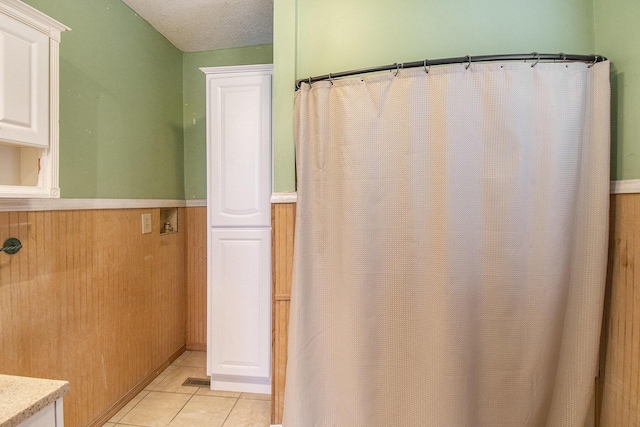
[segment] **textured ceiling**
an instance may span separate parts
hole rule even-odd
[[[181,51],[189,52],[268,44],[273,43],[273,0],[122,0],[131,8],[162,34]]]

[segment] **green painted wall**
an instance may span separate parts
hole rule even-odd
[[[296,75],[297,27],[296,23],[297,15],[297,0],[274,0],[274,71],[273,94],[273,116],[274,120],[273,135],[273,183],[274,191],[295,191],[295,152],[293,135],[294,131],[294,93],[293,89]]]
[[[595,0],[596,51],[611,60],[612,114],[612,130],[611,175],[613,180],[640,179],[640,109],[640,56],[637,51],[640,44],[640,3],[636,0]]]
[[[499,53],[558,52],[591,54],[595,46],[593,0],[541,0],[535,1],[493,0],[353,0],[274,0],[274,43],[275,73],[274,98],[275,120],[274,174],[276,191],[291,191],[295,188],[293,135],[292,92],[295,78],[398,62],[407,62],[421,59]]]
[[[269,64],[273,62],[273,45],[260,45],[256,46],[211,51],[188,53],[183,53],[183,89],[184,111],[184,158],[185,180],[185,193],[186,199],[206,199],[206,112],[205,89],[205,74],[199,69],[203,67],[226,66],[260,64]]]
[[[88,2],[80,0],[25,0],[30,4],[71,27],[74,31],[64,34],[61,49],[61,185],[62,197],[113,198],[176,198],[197,199],[206,197],[204,76],[199,67],[274,63],[274,190],[295,191],[295,153],[293,141],[293,85],[296,78],[367,66],[450,56],[540,51],[549,52],[603,53],[613,59],[615,70],[636,71],[640,66],[631,53],[633,43],[614,44],[626,37],[638,41],[639,31],[632,24],[638,13],[634,0],[612,0],[617,7],[610,7],[611,1],[595,0],[599,27],[597,45],[594,30],[594,8],[592,0],[542,0],[535,2],[504,0],[451,0],[447,2],[436,0],[323,0],[274,0],[274,45],[182,54],[149,25],[119,0]],[[629,89],[618,97],[617,130],[622,141],[615,164],[618,177],[639,177],[640,173],[634,162],[637,125],[632,119],[634,91],[640,88],[618,71],[616,79]]]
[[[184,179],[182,105],[182,53],[120,0],[24,0],[29,4],[70,27],[73,31],[63,34],[60,49],[60,175],[61,196],[67,198],[137,198],[184,199]]]

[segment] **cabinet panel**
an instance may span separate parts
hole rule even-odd
[[[208,372],[212,377],[212,387],[216,380],[225,381],[237,380],[241,376],[244,383],[270,384],[271,313],[271,234],[269,227],[262,229],[210,229],[209,304]],[[243,385],[239,385],[237,391],[251,391],[241,389]]]
[[[18,427],[62,427],[63,419],[58,420],[56,414],[56,406],[62,406],[62,398],[57,402],[51,403],[44,408],[37,412],[32,416],[18,425]]]
[[[208,131],[210,139],[209,152],[209,202],[212,226],[248,226],[257,227],[270,225],[271,162],[271,75],[255,75],[253,76],[221,77],[208,76]]]
[[[33,146],[47,147],[49,143],[49,37],[41,32],[0,13],[0,140],[7,142],[25,144]]]

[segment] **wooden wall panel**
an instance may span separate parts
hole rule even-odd
[[[134,390],[184,348],[186,299],[184,258],[185,250],[184,232],[159,236],[159,209],[127,209],[123,210],[103,210],[0,213],[0,244],[8,237],[18,237],[25,247],[17,254],[10,256],[0,252],[0,373],[68,380],[72,389],[64,399],[65,425],[69,427],[84,426],[97,422]],[[141,213],[151,213],[154,226],[152,234],[141,235]],[[179,219],[184,218],[184,209],[179,209]]]
[[[630,427],[640,425],[640,275],[635,276],[635,263],[640,260],[640,194],[619,194],[611,197],[611,226],[609,256],[609,266],[601,348],[601,376],[598,382],[596,411],[602,427]]]
[[[195,350],[206,351],[207,335],[207,224],[207,207],[202,207],[186,208],[186,235],[185,264],[187,303],[186,346],[187,350]]]
[[[272,209],[272,242],[273,308],[272,321],[273,325],[272,376],[272,424],[280,424],[282,420],[282,415],[284,400],[284,391],[286,379],[287,347],[291,285],[293,265],[293,254],[296,204],[273,204]]]

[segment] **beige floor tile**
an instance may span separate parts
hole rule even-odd
[[[195,395],[213,396],[222,397],[236,398],[240,397],[241,393],[239,392],[224,391],[212,390],[202,387],[204,388],[199,388]]]
[[[169,366],[157,377],[148,385],[144,388],[144,390],[151,391],[155,389],[175,368],[174,366]]]
[[[170,373],[158,384],[151,390],[155,391],[159,391],[177,393],[194,394],[198,391],[199,387],[181,386],[188,377],[199,378],[206,378],[206,370],[203,368],[188,367],[180,366],[174,366]]]
[[[196,396],[192,397],[170,424],[170,427],[221,427],[234,406],[236,399],[231,398],[204,396]]]
[[[181,360],[180,366],[186,366],[195,367],[206,368],[206,352],[198,351],[191,351],[187,357],[182,361]]]
[[[173,365],[178,366],[182,366],[182,364],[189,356],[191,352],[190,351],[186,351],[180,355],[172,364]]]
[[[271,404],[267,401],[259,400],[239,399],[222,427],[266,427],[270,426],[270,410]]]
[[[108,421],[111,423],[117,423],[147,395],[150,391],[143,390],[130,401],[117,413]]]
[[[206,363],[205,352],[185,352],[138,395],[106,423],[103,427],[144,427],[167,426],[170,422],[172,427],[195,427],[199,426],[218,427],[268,427],[270,418],[270,395],[210,390],[202,387],[183,387],[182,383],[189,377],[200,378],[207,378],[205,369]]]
[[[185,405],[191,397],[190,395],[177,393],[170,393],[150,392],[130,411],[120,420],[119,424],[153,427],[163,427],[168,425],[171,421]]]
[[[240,396],[241,399],[245,399],[262,400],[270,401],[271,399],[271,395],[269,394],[249,393],[243,392]]]

